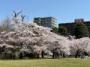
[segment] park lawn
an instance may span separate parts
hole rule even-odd
[[[77,59],[71,58],[67,58],[65,59],[34,59],[30,60],[32,59],[28,60],[0,60],[0,67],[90,67],[90,59]]]

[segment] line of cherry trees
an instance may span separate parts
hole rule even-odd
[[[50,29],[39,26],[33,23],[27,24],[28,23],[23,23],[21,22],[25,22],[23,18],[22,18],[23,20],[17,17],[19,16],[21,12],[16,13],[15,11],[14,14],[13,19],[10,19],[10,21],[4,21],[6,25],[5,24],[4,29],[8,29],[6,30],[4,30],[0,32],[0,59],[16,59],[33,58],[58,58],[63,57],[61,58],[69,57],[73,57],[77,58],[79,57],[84,58],[86,56],[90,56],[90,38],[86,37],[82,38],[81,33],[79,37],[79,33],[76,33],[79,38],[80,36],[80,39],[75,39],[71,37],[68,37],[60,36],[63,35],[65,31],[65,35],[66,34],[66,30],[65,29],[61,35],[59,35],[52,32],[49,31],[51,31]],[[86,29],[85,25],[81,24],[80,22],[79,26],[77,23],[76,27],[76,31],[78,32],[81,31],[82,35],[84,36]],[[79,30],[78,31],[78,27],[79,29],[85,28],[84,35],[81,30]],[[83,25],[83,27],[81,26]],[[2,27],[3,29],[3,26]],[[63,30],[63,27],[62,28]]]

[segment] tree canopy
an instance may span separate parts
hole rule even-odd
[[[74,34],[76,37],[76,38],[89,37],[89,32],[87,26],[83,23],[76,23],[75,25]]]
[[[64,36],[68,35],[68,31],[66,27],[62,26],[60,26],[58,30],[58,31],[60,35],[64,35]]]

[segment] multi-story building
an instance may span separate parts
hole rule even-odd
[[[76,23],[81,22],[85,24],[88,28],[88,29],[90,33],[90,21],[84,21],[84,19],[75,19],[74,22],[66,23],[61,23],[60,22],[59,27],[62,26],[66,27],[68,31],[68,34],[73,35],[74,29],[75,22]]]
[[[36,17],[38,18],[34,18],[34,23],[36,23],[41,26],[52,28],[57,27],[56,19],[52,17]]]

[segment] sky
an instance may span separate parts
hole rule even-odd
[[[63,23],[72,22],[75,20],[73,19],[80,18],[84,18],[86,20],[90,20],[90,0],[0,0],[0,20],[4,19],[5,18],[10,16],[11,18],[12,14],[12,11],[18,11],[22,10],[23,14],[27,15],[26,16],[26,19],[30,19],[28,20],[33,21],[33,18],[36,17],[46,17],[51,16],[56,18],[58,23]]]

